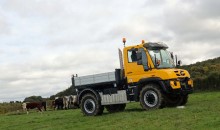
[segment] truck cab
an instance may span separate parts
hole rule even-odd
[[[104,107],[110,112],[122,111],[126,108],[126,103],[133,101],[140,102],[142,108],[146,110],[156,109],[166,107],[172,107],[186,104],[188,100],[188,94],[193,93],[193,82],[188,71],[182,69],[178,69],[174,63],[174,59],[172,54],[167,51],[168,47],[165,43],[160,43],[144,42],[138,45],[124,47],[122,56],[121,50],[119,54],[121,66],[120,69],[114,70],[116,71],[99,74],[80,77],[72,77],[72,83],[77,92],[78,98],[78,103],[84,115],[90,116],[99,115],[103,113]]]
[[[172,106],[183,105],[187,104],[188,94],[193,92],[193,82],[188,71],[181,69],[176,68],[172,54],[167,50],[168,46],[163,43],[154,43],[148,42],[150,43],[144,43],[134,46],[125,47],[123,51],[124,53],[124,69],[127,85],[133,88],[133,92],[136,92],[133,97],[133,100],[141,102],[142,106],[146,109],[152,109],[145,104],[156,104],[156,99],[160,99],[156,95],[161,92],[161,98],[163,100],[160,105],[154,107],[160,108],[167,106]],[[145,91],[147,91],[147,95],[144,95]]]
[[[191,89],[181,89],[181,83],[180,81],[186,80],[188,85],[191,87],[193,86],[192,81],[190,78],[190,75],[187,70],[177,69],[174,63],[174,60],[171,55],[167,50],[168,46],[166,44],[160,43],[145,43],[143,44],[137,45],[135,46],[125,47],[123,51],[124,53],[124,66],[125,76],[128,84],[131,85],[137,85],[142,83],[147,80],[153,80],[168,81],[172,82],[169,86],[173,89],[178,90],[181,92],[187,91],[191,92],[193,90]]]

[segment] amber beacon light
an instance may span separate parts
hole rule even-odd
[[[126,39],[127,38],[123,38],[122,40],[124,44],[124,48],[125,47]]]

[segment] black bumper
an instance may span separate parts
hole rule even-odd
[[[194,90],[192,86],[188,85],[187,81],[183,81],[179,82],[181,83],[181,88],[177,89],[173,89],[170,85],[170,81],[161,81],[161,86],[163,86],[163,91],[164,89],[165,93],[172,94],[179,94],[184,95],[193,93]]]

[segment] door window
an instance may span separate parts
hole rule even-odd
[[[129,50],[128,53],[128,61],[129,63],[133,62],[137,62],[137,51],[135,50]]]

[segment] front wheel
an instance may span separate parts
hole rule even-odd
[[[188,93],[187,95],[183,95],[182,97],[182,101],[180,103],[181,106],[186,105],[186,104],[188,100]]]
[[[87,94],[83,96],[80,104],[80,107],[84,115],[88,116],[92,116],[101,115],[103,113],[103,109],[101,105],[98,101],[94,95],[90,94]]]
[[[158,85],[154,84],[149,84],[144,87],[143,88],[140,93],[140,103],[143,109],[147,110],[154,109],[162,108],[164,104],[164,98],[162,93]]]
[[[168,95],[167,98],[167,104],[166,102],[167,107],[171,107],[182,106],[186,104],[188,100],[188,94],[186,95],[178,95],[174,96]]]

